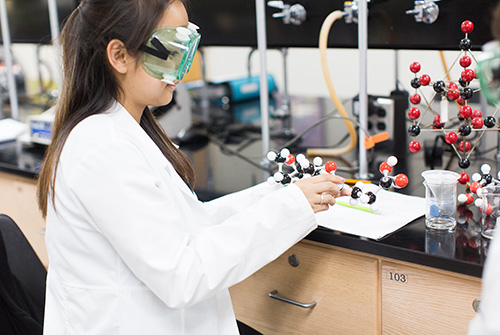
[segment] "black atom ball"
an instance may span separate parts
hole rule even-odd
[[[314,173],[315,169],[313,164],[311,162],[310,165],[306,168],[304,169],[304,173],[310,174],[312,175]]]
[[[413,78],[411,81],[411,86],[416,89],[420,87],[421,85],[419,81],[419,78]]]
[[[495,117],[491,116],[489,116],[484,119],[484,123],[487,128],[491,128],[495,126],[496,121]]]
[[[468,87],[464,87],[464,88],[460,90],[460,96],[465,100],[470,100],[472,97],[474,92],[473,92],[472,88]]]
[[[408,134],[413,137],[415,137],[419,135],[420,133],[420,126],[416,125],[411,125],[408,129]]]
[[[296,165],[297,171],[300,173],[298,174],[302,174],[304,173],[304,169],[302,167],[300,163],[296,162],[295,167]]]
[[[284,174],[283,179],[281,181],[282,184],[285,185],[290,183],[291,182],[291,178],[288,174]]]
[[[461,113],[457,113],[457,118],[461,121],[465,120],[464,119],[460,114]]]
[[[486,183],[486,185],[491,183],[493,178],[491,174],[483,174],[482,177],[482,179],[484,179]]]
[[[469,50],[471,47],[471,43],[470,39],[466,38],[463,38],[460,42],[459,46],[461,50]]]
[[[463,169],[467,169],[470,165],[470,160],[466,158],[462,158],[464,159],[460,159],[459,164],[458,162],[459,167]]]
[[[391,178],[385,176],[381,178],[379,182],[379,186],[385,189],[387,189],[391,187],[392,186],[392,182]]]
[[[282,156],[279,154],[278,154],[275,160],[276,163],[283,163],[285,162],[287,158]]]
[[[460,135],[465,136],[466,136],[470,135],[471,131],[471,127],[468,125],[464,125],[460,126],[458,131]]]
[[[362,195],[362,191],[360,187],[354,186],[351,191],[351,196],[353,199],[357,199]]]
[[[368,205],[369,204],[373,204],[376,200],[376,195],[372,192],[370,191],[365,194],[369,197]]]
[[[436,93],[443,93],[445,90],[446,85],[445,84],[443,81],[438,81],[433,84],[433,88]]]
[[[464,80],[460,77],[458,81],[461,86],[463,87],[467,87],[469,84],[470,83]]]

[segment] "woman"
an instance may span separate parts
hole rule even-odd
[[[499,283],[500,277],[500,226],[497,220],[494,237],[487,250],[487,256],[482,277],[482,292],[479,310],[475,317],[470,324],[469,331],[469,335],[495,335],[500,334],[500,287]],[[496,47],[490,47],[494,43],[483,49],[489,49],[478,57],[479,78],[481,83],[481,91],[488,99],[490,103],[496,106],[500,105],[500,83],[499,79],[500,71],[500,44],[497,43]],[[492,19],[491,32],[496,41],[500,41],[500,3],[498,3],[493,13]]]
[[[192,191],[193,171],[189,161],[171,142],[156,122],[147,105],[166,105],[171,99],[175,87],[188,67],[199,37],[194,25],[189,23],[184,4],[178,0],[83,0],[65,24],[61,37],[64,73],[63,91],[58,105],[53,139],[40,174],[38,194],[40,207],[47,220],[46,241],[50,263],[48,276],[44,331],[48,334],[238,334],[228,289],[277,257],[316,227],[314,213],[327,209],[341,192],[338,186],[344,181],[340,177],[325,175],[302,180],[284,188],[264,184],[205,204],[198,201]]]

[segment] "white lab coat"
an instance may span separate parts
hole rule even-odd
[[[481,300],[478,312],[475,317],[471,322],[469,328],[469,335],[500,335],[500,229],[495,229],[494,237],[488,249],[482,277],[482,287]]]
[[[133,118],[120,104],[115,103],[106,113],[89,117],[75,127],[66,141],[57,172],[55,191],[55,209],[49,204],[47,220],[46,241],[49,257],[44,332],[48,335],[68,334],[145,335],[165,334],[182,335],[238,334],[228,288],[244,279],[277,257],[316,228],[316,220],[306,198],[297,186],[282,187],[263,184],[208,203],[201,203],[177,174],[172,166]]]

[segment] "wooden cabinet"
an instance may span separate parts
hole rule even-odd
[[[427,334],[467,334],[468,324],[475,314],[472,305],[474,300],[480,297],[481,279],[373,255],[304,240],[273,262],[230,290],[237,319],[266,335],[271,334]],[[318,302],[314,308],[306,309],[270,298],[267,293],[277,289],[279,296],[305,303]],[[299,267],[290,266],[289,255],[296,255],[300,261]]]
[[[45,243],[45,223],[38,208],[36,197],[36,181],[33,179],[22,177],[7,173],[0,172],[0,213],[10,216],[19,226],[46,268],[48,265],[48,258]]]
[[[466,334],[469,322],[474,317],[473,300],[480,297],[480,287],[481,279],[417,266],[409,266],[392,262],[382,261],[381,271],[382,295],[382,326],[383,334],[437,334]]]
[[[290,249],[276,260],[243,282],[231,288],[231,293],[236,315],[238,319],[266,335],[273,334],[377,334],[379,320],[378,311],[379,300],[376,288],[379,281],[377,259],[348,254],[337,248],[323,247],[309,241],[303,241]],[[269,293],[276,290],[279,296],[306,304],[316,301],[316,306],[309,308],[304,308],[269,297]]]

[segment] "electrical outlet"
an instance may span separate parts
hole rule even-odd
[[[390,141],[394,139],[394,125],[395,103],[393,99],[386,97],[379,97],[369,96],[368,117],[368,131],[372,134],[383,132],[388,132]],[[353,103],[353,115],[359,117],[359,99],[357,96]]]

